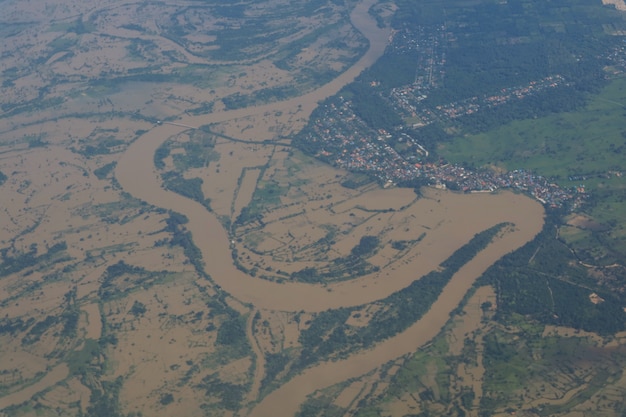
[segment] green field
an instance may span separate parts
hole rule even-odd
[[[599,180],[598,176],[613,170],[620,171],[626,169],[626,129],[623,118],[626,113],[626,77],[615,80],[603,89],[600,94],[592,98],[586,107],[578,111],[551,115],[546,117],[513,122],[485,133],[455,137],[452,142],[441,146],[439,153],[451,162],[462,163],[469,163],[477,167],[488,165],[498,165],[510,170],[522,168],[532,170],[539,174],[553,178],[563,186],[578,185],[579,181],[568,181],[568,176],[579,176],[594,177],[584,181],[585,185],[596,188],[602,184],[615,187],[626,184],[625,179]]]

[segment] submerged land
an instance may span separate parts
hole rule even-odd
[[[623,108],[626,104],[624,16],[618,7],[585,0],[549,3],[527,0],[503,2],[249,1],[240,2],[126,3],[3,2],[0,29],[0,193],[0,416],[482,416],[501,415],[548,416],[623,415],[626,390],[625,206]]]

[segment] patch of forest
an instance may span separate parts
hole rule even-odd
[[[493,285],[497,292],[497,301],[498,307],[496,319],[503,323],[508,322],[513,315],[518,314],[541,323],[566,326],[606,335],[626,330],[626,296],[598,284],[588,273],[587,268],[579,264],[578,260],[567,246],[556,238],[556,227],[561,222],[557,214],[553,213],[547,217],[543,231],[532,241],[516,251],[502,258],[486,271],[480,283]],[[601,298],[590,297],[594,293]]]

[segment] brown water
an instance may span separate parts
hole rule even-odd
[[[455,274],[440,296],[423,318],[400,334],[381,343],[371,350],[351,356],[345,360],[323,363],[305,371],[266,397],[251,413],[250,417],[293,416],[309,394],[316,390],[362,375],[389,361],[414,351],[434,338],[448,320],[450,312],[458,305],[478,277],[491,265],[501,257],[525,243],[540,230],[542,223],[542,208],[530,207],[535,209],[527,217],[534,217],[534,228],[531,221],[523,225],[530,228],[534,233],[518,229],[510,231],[496,240]]]
[[[67,378],[69,374],[69,368],[65,363],[61,363],[46,373],[46,375],[39,381],[19,391],[12,393],[0,398],[0,409],[3,409],[7,407],[17,405],[29,400],[36,394],[54,385]]]
[[[251,303],[261,308],[290,311],[304,310],[309,311],[320,311],[348,304],[355,305],[375,300],[382,296],[370,290],[352,293],[353,289],[364,284],[359,282],[334,288],[329,288],[296,283],[283,285],[255,279],[236,269],[232,263],[228,235],[215,216],[200,205],[175,193],[164,190],[153,164],[153,156],[157,148],[169,138],[191,126],[199,126],[269,112],[287,112],[299,107],[302,114],[308,116],[320,100],[336,93],[342,87],[353,80],[363,69],[371,65],[382,55],[389,36],[389,31],[378,28],[367,12],[373,1],[369,0],[358,5],[351,15],[353,23],[369,40],[370,48],[354,66],[326,85],[305,95],[283,102],[198,116],[183,116],[173,124],[158,125],[135,141],[119,160],[115,173],[119,182],[125,190],[134,196],[157,206],[183,213],[189,218],[188,228],[193,231],[194,241],[203,253],[207,272],[219,286],[242,301]],[[391,292],[406,285],[400,285],[390,289]]]
[[[185,214],[189,219],[188,227],[193,233],[194,241],[201,251],[206,265],[206,271],[216,283],[233,296],[260,309],[315,312],[343,306],[354,306],[378,300],[409,285],[413,280],[435,268],[456,249],[471,239],[474,234],[503,221],[514,223],[515,228],[484,250],[456,274],[424,318],[404,332],[368,351],[338,362],[323,363],[304,372],[265,398],[252,412],[253,416],[292,416],[307,395],[317,389],[360,375],[394,358],[413,351],[436,335],[477,277],[496,260],[532,239],[541,229],[543,222],[543,209],[539,203],[527,197],[506,192],[494,195],[463,195],[437,191],[427,191],[427,198],[419,201],[412,207],[416,214],[416,224],[427,226],[428,232],[419,247],[420,253],[402,267],[350,281],[326,286],[297,283],[280,284],[251,277],[236,269],[232,262],[228,235],[215,216],[200,205],[180,195],[164,190],[153,164],[153,154],[165,140],[187,128],[168,124],[155,127],[132,144],[118,162],[116,176],[125,191],[154,205]],[[351,16],[353,23],[370,40],[370,49],[354,66],[328,84],[310,93],[287,101],[249,108],[197,116],[183,116],[176,122],[189,126],[197,126],[271,112],[288,112],[299,106],[307,117],[319,101],[335,93],[381,56],[389,33],[378,28],[366,11],[373,2],[369,0],[358,5]]]
[[[273,310],[318,312],[331,308],[364,304],[384,297],[407,286],[416,278],[434,269],[456,249],[471,239],[474,234],[503,221],[508,221],[517,225],[520,245],[529,240],[540,230],[542,222],[542,208],[538,203],[526,197],[506,192],[494,195],[463,195],[446,192],[437,192],[436,198],[419,200],[412,209],[419,215],[419,223],[428,226],[430,230],[420,244],[420,256],[413,259],[402,268],[393,272],[393,279],[385,279],[389,272],[384,270],[377,274],[328,286],[293,283],[281,284],[254,278],[238,270],[232,262],[228,235],[215,216],[199,204],[177,194],[163,189],[157,176],[152,167],[152,156],[158,145],[159,135],[172,135],[178,132],[177,126],[165,125],[149,132],[140,139],[143,146],[132,146],[119,162],[117,170],[118,180],[127,192],[154,205],[183,213],[189,218],[188,228],[193,232],[194,241],[201,251],[206,265],[206,271],[219,286],[242,302],[251,303],[260,308]]]

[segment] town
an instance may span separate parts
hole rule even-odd
[[[526,192],[548,207],[576,209],[587,196],[584,185],[570,178],[573,187],[565,188],[546,178],[524,169],[518,169],[506,172],[483,168],[476,169],[449,163],[437,156],[420,137],[423,128],[435,122],[442,124],[452,123],[454,119],[497,107],[516,100],[522,100],[550,89],[569,85],[563,76],[556,74],[532,81],[526,84],[500,89],[497,93],[470,97],[459,101],[432,107],[424,104],[429,92],[444,79],[446,30],[443,26],[434,31],[416,29],[411,33],[400,31],[394,33],[390,48],[398,53],[414,53],[418,55],[415,78],[411,84],[392,88],[379,95],[404,123],[392,128],[375,128],[358,116],[353,100],[340,96],[321,105],[310,125],[297,140],[306,150],[328,163],[348,170],[367,174],[384,186],[403,185],[427,185],[466,192],[491,192],[505,188]],[[380,90],[380,83],[373,81],[368,85],[373,91]]]

